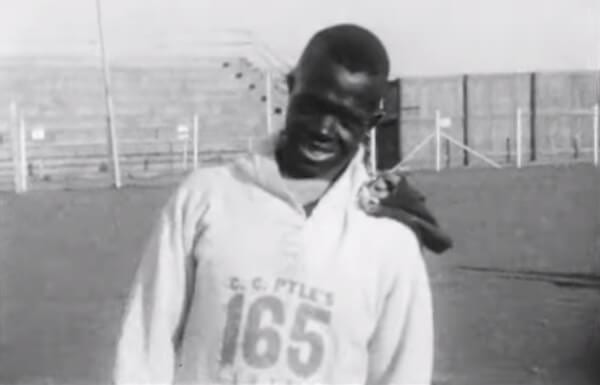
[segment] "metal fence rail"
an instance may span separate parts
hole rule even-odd
[[[520,167],[553,163],[588,162],[598,166],[599,162],[599,106],[595,105],[588,109],[554,110],[540,110],[536,111],[538,128],[534,131],[525,129],[525,122],[531,114],[528,110],[518,107],[513,115],[470,116],[472,138],[458,138],[454,124],[463,120],[463,116],[444,116],[437,109],[433,118],[407,119],[403,121],[425,128],[418,131],[422,136],[411,138],[413,143],[407,150],[399,164],[416,168],[433,168],[437,171],[462,164],[457,159],[467,153],[485,165],[497,168],[512,166]],[[481,132],[473,122],[479,120],[490,122],[499,119],[510,122],[511,130],[500,130],[500,134],[495,134],[492,129]],[[546,120],[558,122],[559,124],[544,124]],[[569,120],[578,119],[577,124],[570,124]],[[452,153],[452,147],[458,148],[459,152]]]
[[[46,186],[66,184],[98,184],[108,186],[114,183],[110,171],[111,164],[107,149],[107,140],[100,127],[70,131],[51,130],[39,125],[29,125],[26,116],[13,104],[10,108],[9,131],[0,131],[0,188],[13,189],[19,193]],[[481,165],[495,168],[512,167],[518,168],[540,164],[572,162],[588,162],[598,166],[600,162],[599,145],[599,107],[596,105],[589,109],[538,111],[538,120],[543,117],[560,118],[586,118],[586,130],[569,130],[568,124],[561,135],[545,131],[542,126],[537,130],[538,140],[536,157],[532,157],[526,141],[532,141],[523,128],[528,112],[518,107],[514,115],[514,130],[509,137],[495,137],[496,141],[505,142],[504,151],[490,151],[489,148],[501,148],[501,142],[482,150],[474,143],[470,146],[450,134],[447,130],[455,119],[444,116],[437,110],[433,119],[422,120],[425,126],[431,126],[431,130],[404,156],[399,166],[414,168],[432,168],[437,171],[456,166],[452,161],[452,147],[459,157],[464,150],[472,156],[472,166],[478,159]],[[188,122],[157,128],[148,127],[126,132],[117,137],[118,153],[117,162],[124,184],[134,184],[138,181],[158,181],[181,176],[203,164],[224,162],[233,157],[251,151],[254,141],[269,134],[269,127],[255,135],[240,136],[235,134],[235,127],[217,134],[203,126],[202,114],[195,114],[187,119],[179,119]],[[377,160],[374,135],[370,141],[370,161],[373,165]]]
[[[164,125],[159,128],[141,128],[116,135],[114,141],[118,155],[112,158],[108,149],[108,139],[103,135],[102,124],[79,130],[64,130],[49,128],[42,125],[29,125],[26,117],[13,106],[13,114],[8,125],[10,130],[0,131],[0,189],[10,189],[20,193],[45,187],[98,185],[118,187],[143,181],[147,182],[166,180],[172,177],[179,177],[203,164],[224,162],[233,157],[250,151],[255,140],[268,134],[264,127],[263,133],[251,136],[233,134],[235,127],[211,129],[203,125],[202,114],[195,114],[187,120],[187,124]],[[119,184],[115,179],[115,174],[111,172],[113,158],[119,170]],[[214,130],[221,130],[216,135]]]

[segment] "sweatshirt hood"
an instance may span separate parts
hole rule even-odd
[[[275,157],[275,150],[278,133],[260,141],[254,146],[252,153],[239,159],[234,166],[248,181],[284,199],[290,199]],[[326,201],[335,207],[352,205],[357,202],[359,189],[368,181],[369,176],[363,161],[364,157],[364,149],[361,145],[357,152],[346,168],[321,199],[322,203]]]

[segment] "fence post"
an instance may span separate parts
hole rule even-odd
[[[377,156],[376,151],[377,153],[376,136],[376,130],[374,127],[371,131],[369,139],[369,156],[370,170],[372,174],[372,175],[376,175],[377,171]]]
[[[468,90],[469,76],[465,74],[462,77],[462,86],[463,104],[462,108],[463,118],[463,144],[467,147],[469,147],[469,95]],[[463,149],[463,165],[468,167],[469,163],[469,152]]]
[[[20,179],[19,173],[20,167],[19,168],[18,140],[18,130],[17,128],[18,124],[17,107],[15,102],[11,102],[9,109],[9,122],[11,146],[11,154],[13,162],[13,180],[15,192],[19,193]]]
[[[438,173],[441,169],[441,128],[440,126],[441,122],[440,111],[436,109],[435,114],[435,138],[436,154],[435,156],[436,170]]]
[[[517,168],[521,168],[522,164],[522,110],[519,106],[516,111],[516,130],[515,134],[516,138],[515,137],[516,147],[516,160]]]
[[[535,72],[530,74],[530,94],[529,107],[530,129],[530,161],[533,162],[537,160],[537,97],[537,76]]]
[[[194,114],[193,119],[192,145],[193,157],[193,170],[197,169],[198,165],[198,139],[199,119],[197,114]]]
[[[187,170],[188,168],[188,146],[189,138],[185,138],[183,141],[183,149],[182,166],[183,170]]]
[[[402,78],[397,78],[397,90],[396,88],[397,95],[397,102],[398,116],[397,120],[398,138],[398,158],[401,163],[404,157],[404,152],[403,148],[404,144],[403,135],[403,125],[402,121],[403,117],[403,100],[402,91],[403,87]]]
[[[266,99],[265,103],[266,107],[266,116],[267,134],[269,135],[273,132],[272,123],[272,76],[268,69],[265,73],[265,93]]]
[[[28,166],[27,145],[27,135],[25,118],[22,114],[20,117],[19,131],[20,155],[22,189],[25,193],[28,189]]]
[[[574,159],[579,159],[579,155],[580,151],[579,150],[580,146],[580,142],[579,135],[574,135],[571,137],[572,141],[573,151],[573,155]]]
[[[190,140],[189,129],[188,125],[179,124],[176,129],[176,137],[175,146],[178,148],[181,143],[183,145],[182,156],[182,169],[187,171],[189,153],[188,155],[188,144]]]
[[[16,104],[12,103],[11,108],[12,134],[11,132],[13,147],[12,149],[13,153],[14,175],[15,191],[18,193],[22,193],[27,191],[27,180],[28,176],[27,163],[26,129],[24,116],[18,112]]]
[[[600,105],[596,104],[593,109],[593,149],[594,165],[598,167],[599,159],[599,106]]]
[[[447,139],[446,138],[444,142],[445,154],[445,166],[446,168],[450,168],[451,166],[451,150],[450,141]]]

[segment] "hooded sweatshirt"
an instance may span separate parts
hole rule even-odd
[[[433,358],[433,329],[430,286],[418,241],[409,227],[390,219],[370,217],[358,207],[358,190],[369,178],[359,153],[336,182],[330,187],[309,217],[287,190],[274,158],[274,147],[272,142],[228,165],[200,169],[191,174],[176,190],[162,210],[137,270],[118,341],[114,381],[119,384],[430,384]]]

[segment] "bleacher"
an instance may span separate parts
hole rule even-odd
[[[124,178],[150,178],[165,173],[170,174],[189,171],[192,134],[195,116],[198,128],[198,156],[201,162],[217,162],[247,150],[253,141],[267,134],[266,106],[267,100],[265,74],[245,58],[233,57],[155,59],[151,58],[124,58],[111,62],[111,93],[113,104],[120,163]],[[27,170],[30,182],[60,182],[65,179],[108,179],[111,165],[107,140],[108,119],[102,68],[97,60],[73,58],[6,58],[0,61],[0,116],[0,188],[13,188],[12,133],[22,117],[27,139]],[[277,77],[271,91],[271,114],[274,128],[280,123],[286,97]]]

